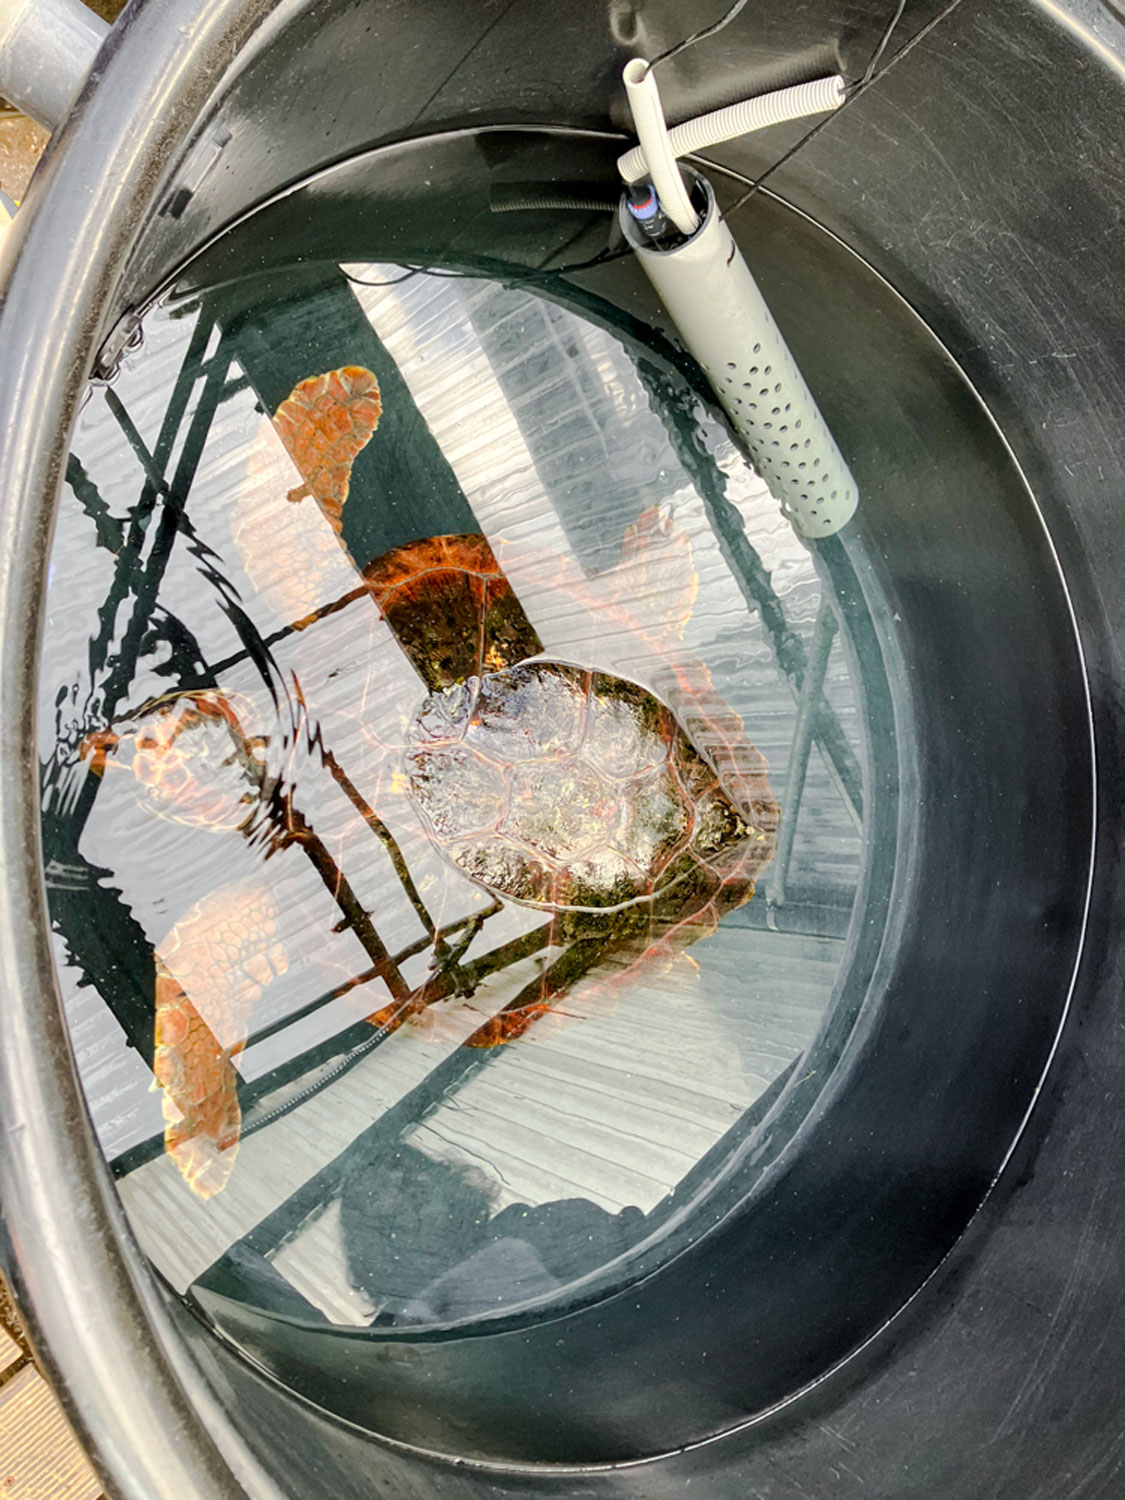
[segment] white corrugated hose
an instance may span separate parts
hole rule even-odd
[[[669,147],[675,159],[706,148],[773,125],[835,110],[845,101],[845,81],[841,75],[833,75],[811,82],[770,92],[712,112],[676,126],[667,131]],[[617,166],[625,182],[636,182],[647,174],[645,149],[639,145],[620,157]],[[629,92],[628,73],[638,59],[626,69],[626,87]]]

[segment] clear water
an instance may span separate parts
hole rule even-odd
[[[746,1147],[826,1023],[838,982],[863,854],[861,693],[814,562],[723,430],[613,332],[531,289],[363,262],[321,267],[290,300],[214,325],[208,300],[158,306],[111,386],[92,389],[76,434],[53,553],[40,695],[47,873],[59,974],[90,1111],[134,1230],[155,1267],[180,1294],[219,1289],[280,1317],[361,1328],[423,1328],[555,1305],[623,1285],[694,1232],[690,1206],[732,1153]],[[473,532],[486,536],[545,656],[636,683],[671,705],[703,757],[762,757],[791,842],[764,868],[752,899],[663,943],[583,948],[547,909],[491,892],[455,865],[418,812],[404,757],[425,689],[411,656],[364,586],[360,570],[395,547],[430,536]],[[353,364],[377,375],[384,414],[353,468],[339,536],[316,498],[290,499],[304,480],[270,416],[299,381]],[[836,728],[833,755],[816,740],[803,775],[793,772],[803,662],[827,645],[823,701]]]

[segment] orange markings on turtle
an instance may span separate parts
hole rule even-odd
[[[497,670],[540,653],[543,647],[485,537],[479,534],[435,536],[396,548],[371,563],[362,574],[381,613],[428,689],[441,689],[475,674]]]
[[[558,1015],[558,1011],[551,1005],[544,1001],[530,1003],[509,1011],[502,1011],[489,1019],[468,1037],[463,1044],[466,1048],[477,1050],[488,1050],[519,1039],[534,1023],[549,1014]]]
[[[425,1013],[425,1001],[415,995],[404,1001],[396,1001],[382,1007],[368,1015],[365,1019],[368,1024],[377,1029],[385,1029],[389,1034],[397,1030],[400,1026],[416,1017]]]
[[[360,366],[347,366],[300,381],[274,415],[274,427],[305,482],[287,496],[293,502],[311,494],[339,537],[342,530],[342,511],[349,492],[352,465],[375,431],[383,409],[377,379],[372,372]]]
[[[175,977],[168,972],[157,956],[154,1076],[162,1091],[162,1108],[165,1121],[165,1149],[190,1187],[201,1197],[210,1197],[223,1189],[233,1166],[240,1130],[241,1114],[237,1096],[237,1077],[229,1049],[223,1048]]]
[[[264,884],[249,882],[216,890],[195,905],[157,946],[154,1076],[162,1091],[166,1151],[193,1192],[207,1199],[224,1189],[234,1164],[241,1124],[234,1059],[245,1045],[250,1015],[264,987],[289,967],[286,950],[276,938],[278,916],[273,896]]]
[[[440,1010],[426,994],[427,985],[423,985],[407,1000],[386,1005],[365,1018],[369,1025],[390,1034],[405,1026],[416,1039],[438,1043],[447,1042],[459,1035],[454,1025],[443,1023]],[[561,1015],[554,1006],[544,1001],[534,1001],[518,1007],[500,1012],[484,1021],[467,1036],[461,1035],[460,1045],[472,1049],[490,1049],[516,1039],[524,1034],[532,1024],[548,1014]]]
[[[79,761],[89,762],[90,772],[99,777],[104,776],[107,766],[108,757],[120,744],[121,736],[114,730],[106,728],[90,732],[81,741],[78,748]]]
[[[451,571],[476,575],[483,579],[502,579],[504,575],[487,539],[480,534],[434,536],[395,548],[372,562],[363,574],[377,603],[382,606],[393,591],[426,575],[441,574]]]

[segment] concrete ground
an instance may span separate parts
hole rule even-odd
[[[25,194],[33,172],[48,139],[47,131],[20,113],[5,105],[0,111],[0,190],[18,204]]]
[[[15,1309],[4,1283],[0,1280],[0,1490],[7,1500],[100,1500],[101,1485],[90,1468],[52,1392],[36,1366]]]

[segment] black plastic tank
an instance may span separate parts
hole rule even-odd
[[[43,164],[6,249],[1,337],[3,859],[3,1256],[44,1358],[110,1492],[124,1496],[583,1495],[1091,1497],[1118,1493],[1120,959],[1117,935],[1122,332],[1119,180],[1125,32],[1112,7],[967,1],[904,8],[750,7],[659,65],[670,121],[837,70],[856,85],[841,111],[711,149],[703,169],[860,486],[859,513],[835,539],[799,544],[750,468],[614,224],[626,59],[660,54],[720,18],[716,7],[517,4],[213,6],[128,10]],[[709,758],[752,769],[771,848],[752,899],[680,904],[647,946],[603,896],[528,898],[535,798],[550,781],[589,862],[636,834],[636,787],[655,805],[654,757],[687,764],[655,694]],[[437,537],[458,579],[483,567],[508,612],[468,668],[454,666],[467,618],[371,610],[372,580]],[[555,707],[502,754],[476,704],[458,786],[409,779],[436,720],[504,676]],[[335,370],[329,409],[366,412],[345,502],[321,522],[281,439]],[[464,831],[525,851],[507,887],[453,877]],[[193,735],[222,772],[218,803],[167,773]],[[189,1092],[205,1074],[222,1113],[183,1145]],[[590,727],[602,711],[631,727],[604,751]],[[665,738],[635,761],[643,714]],[[565,740],[576,691],[586,729]]]

